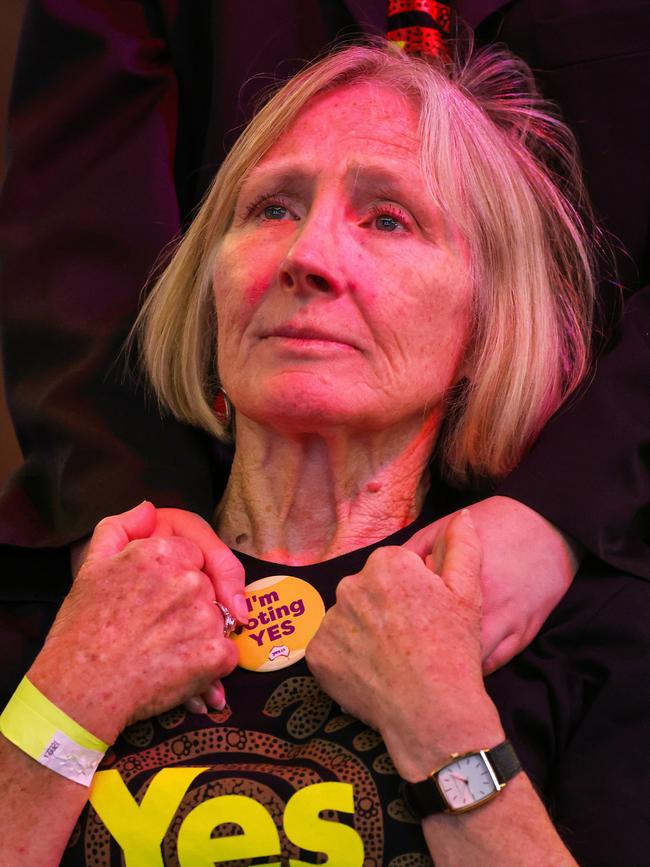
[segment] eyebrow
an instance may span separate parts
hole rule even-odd
[[[405,181],[401,169],[403,164],[396,161],[394,171],[383,165],[368,165],[355,162],[350,163],[346,175],[346,187],[351,195],[357,193],[364,194],[370,192],[381,198],[394,198],[401,201],[417,203],[421,199],[418,188],[414,190],[413,185]],[[244,192],[261,184],[288,191],[304,192],[313,188],[315,180],[314,172],[308,164],[300,164],[280,162],[269,167],[257,166],[248,174],[243,177],[237,192],[237,198]]]
[[[367,196],[371,196],[376,199],[391,200],[407,208],[425,231],[436,235],[442,232],[449,237],[449,228],[445,217],[431,199],[424,178],[417,185],[404,176],[403,167],[413,168],[413,163],[406,160],[391,159],[388,164],[366,164],[352,161],[348,164],[345,181],[348,194],[353,202]],[[298,163],[284,159],[270,164],[262,162],[255,166],[242,179],[236,194],[237,206],[243,191],[248,196],[255,195],[261,185],[266,193],[283,192],[289,195],[304,195],[312,192],[316,181],[314,170],[306,160]]]
[[[244,190],[246,193],[251,186],[254,190],[257,185],[261,184],[290,191],[303,191],[312,187],[314,182],[314,175],[307,165],[302,166],[291,163],[285,161],[269,167],[256,166],[242,178],[237,190],[237,200]]]
[[[351,195],[371,193],[376,196],[392,199],[416,205],[423,200],[418,188],[414,189],[413,184],[405,181],[403,172],[398,170],[392,171],[384,166],[365,165],[352,163],[349,168],[347,175],[346,184]]]

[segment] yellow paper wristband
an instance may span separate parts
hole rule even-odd
[[[45,697],[25,676],[0,716],[0,732],[17,747],[35,760],[59,774],[80,784],[90,786],[94,772],[110,746],[90,733]]]

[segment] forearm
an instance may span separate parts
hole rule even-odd
[[[88,798],[89,786],[66,778],[33,758],[39,752],[31,752],[30,740],[20,740],[28,733],[23,724],[21,714],[26,717],[25,724],[29,726],[30,694],[22,692],[14,700],[20,717],[4,716],[0,740],[0,790],[3,794],[0,805],[0,867],[23,867],[58,865],[75,824]],[[84,655],[64,643],[49,640],[27,673],[30,688],[35,687],[53,706],[89,732],[112,742],[119,728],[101,690],[94,687],[90,669],[83,664]],[[59,724],[51,721],[52,732],[43,732],[50,738]],[[33,721],[36,726],[38,709]]]
[[[456,815],[445,814],[429,817],[423,821],[424,835],[436,867],[459,865],[466,867],[528,867],[537,867],[542,864],[546,867],[568,867],[577,863],[565,847],[528,778],[521,772],[490,802],[468,813]]]
[[[0,867],[52,867],[59,864],[64,850],[77,820],[88,798],[88,788],[65,778],[38,763],[0,735],[0,833]]]
[[[466,813],[443,813],[430,816],[423,821],[423,832],[436,867],[459,865],[463,867],[521,867],[532,866],[559,867],[576,863],[564,845],[527,776],[521,770],[491,800]],[[412,783],[423,780],[434,770],[445,764],[452,755],[493,748],[506,739],[495,705],[481,688],[451,697],[448,704],[436,704],[435,715],[427,721],[426,714],[418,713],[387,730],[385,738],[391,756],[400,776]]]

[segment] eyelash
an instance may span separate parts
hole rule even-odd
[[[407,229],[409,225],[409,221],[405,213],[396,206],[391,204],[377,204],[370,207],[370,215],[374,218],[387,215],[393,218],[402,224]]]
[[[288,202],[282,195],[265,193],[261,195],[256,199],[246,208],[245,217],[247,219],[254,215],[257,215],[265,207],[274,206],[274,205],[283,207],[291,210]]]
[[[256,198],[246,209],[245,214],[245,220],[254,215],[259,215],[263,208],[271,206],[281,206],[291,211],[290,202],[280,194],[271,194],[265,193]],[[370,207],[369,211],[370,217],[375,218],[387,215],[392,217],[399,222],[407,229],[409,225],[409,221],[406,215],[399,208],[392,204],[383,204],[379,203]]]

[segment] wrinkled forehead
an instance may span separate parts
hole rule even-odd
[[[357,82],[344,85],[315,97],[306,104],[295,119],[264,156],[245,176],[244,183],[276,167],[287,167],[309,163],[330,163],[333,169],[344,164],[351,166],[382,166],[398,174],[418,175],[422,172],[419,133],[419,115],[412,102],[389,86],[376,82]]]

